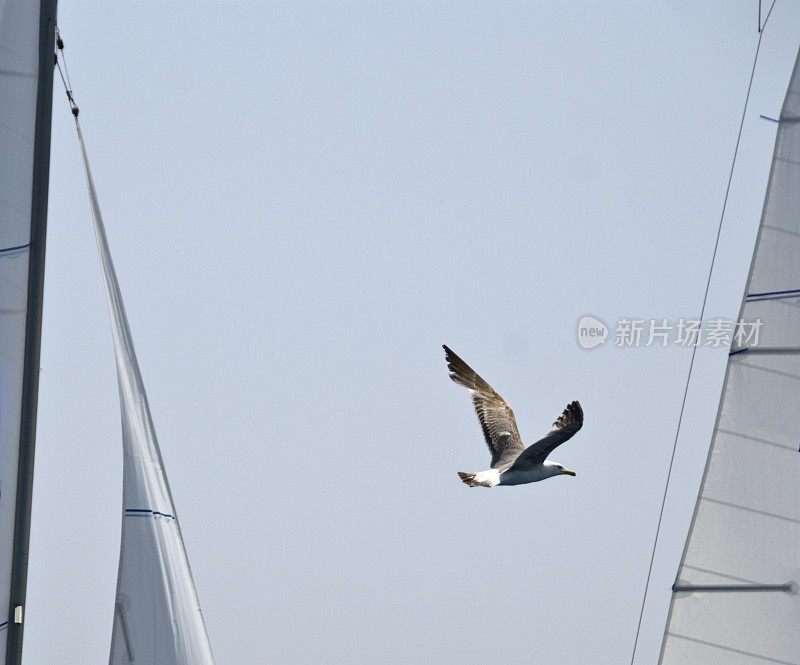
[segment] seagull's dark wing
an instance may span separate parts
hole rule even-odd
[[[443,345],[445,352],[451,379],[456,383],[470,390],[474,407],[481,425],[485,439],[492,456],[491,467],[503,471],[510,467],[524,449],[517,427],[512,409],[498,393],[457,355],[445,345]]]
[[[514,468],[526,468],[543,462],[555,448],[569,439],[583,426],[583,411],[578,401],[572,401],[565,409],[563,413],[555,422],[550,432],[544,437],[527,448],[518,457],[514,463]]]

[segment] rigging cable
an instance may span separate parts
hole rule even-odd
[[[773,1],[768,11],[762,25],[761,20],[761,0],[759,0],[758,5],[758,19],[759,25],[758,29],[759,33],[762,32],[765,27],[775,5],[776,0]]]
[[[56,29],[56,42],[55,65],[58,69],[72,113],[77,123],[78,113],[79,115],[79,109],[73,97],[71,84],[64,52],[64,42],[57,27]],[[64,64],[63,71],[61,65],[62,60]],[[61,58],[57,57],[60,51]]]
[[[676,430],[654,539],[649,564],[636,631],[630,665],[634,664],[653,567],[660,534],[666,501],[668,494],[681,427],[686,404],[689,386],[697,349],[696,345],[693,347]],[[716,258],[735,166],[751,91],[763,33],[775,4],[776,0],[773,1],[763,23],[759,25],[758,38],[736,142],[728,179],[706,284],[699,319],[702,322],[707,303],[711,280]],[[760,0],[759,2],[759,17],[760,15]]]
[[[62,57],[64,64],[64,68],[66,75],[66,81],[71,92],[72,88],[70,80],[67,63],[65,58],[63,54],[64,43],[58,30],[56,27],[57,42],[56,40],[57,49],[62,52]]]

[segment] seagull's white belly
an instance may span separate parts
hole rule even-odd
[[[516,485],[536,482],[559,474],[558,466],[553,465],[537,464],[537,465],[527,469],[508,471],[500,475],[500,485]]]

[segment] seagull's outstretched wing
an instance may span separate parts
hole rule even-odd
[[[543,462],[555,448],[569,439],[583,426],[583,411],[578,401],[572,401],[565,409],[560,417],[554,422],[553,427],[547,435],[524,450],[514,463],[514,467],[522,468],[536,465]]]
[[[482,428],[486,442],[492,455],[491,467],[503,471],[510,467],[524,449],[517,427],[512,409],[498,393],[457,355],[443,344],[451,380],[468,389],[472,396],[472,401]]]

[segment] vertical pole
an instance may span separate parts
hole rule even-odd
[[[40,0],[39,59],[35,126],[28,289],[19,455],[14,538],[6,665],[21,665],[32,498],[33,473],[41,339],[46,228],[48,196],[54,52],[57,0]]]

